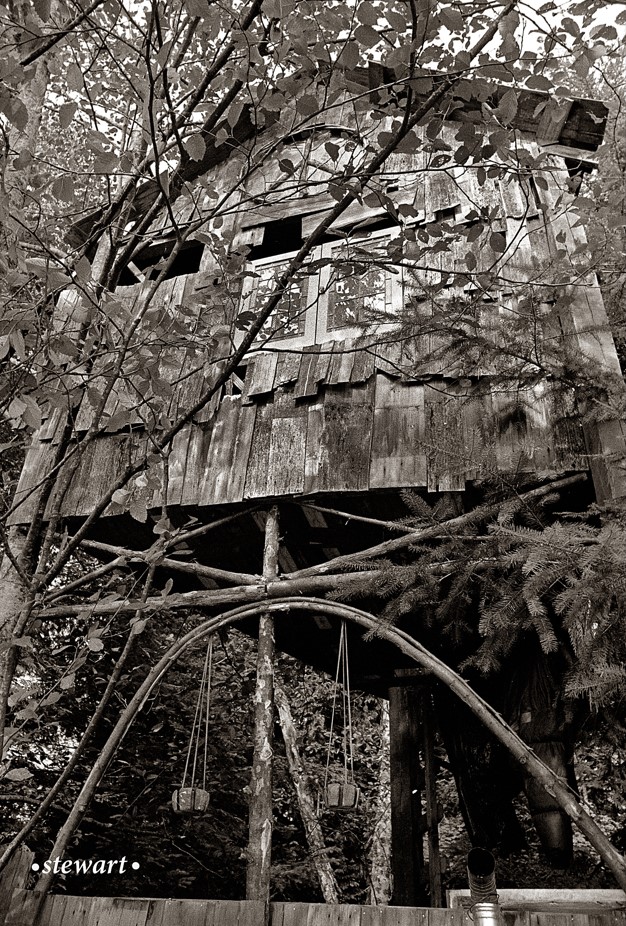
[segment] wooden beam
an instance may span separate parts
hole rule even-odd
[[[439,814],[436,785],[437,773],[434,751],[435,730],[432,697],[430,690],[426,689],[423,696],[423,704],[422,725],[425,787],[428,850],[428,874],[430,901],[430,906],[439,908],[443,906],[443,900],[441,874],[441,861],[438,830]]]
[[[427,902],[426,874],[423,849],[424,823],[421,796],[424,785],[424,779],[419,757],[421,742],[421,693],[414,685],[401,684],[400,678],[389,687],[391,813],[393,890],[392,904],[398,906],[425,906]]]
[[[250,788],[249,833],[247,856],[246,900],[264,901],[269,916],[269,906],[273,817],[272,804],[272,752],[274,717],[274,666],[275,656],[274,621],[270,611],[260,614],[257,656],[257,674],[254,701],[254,748]],[[279,545],[278,510],[275,506],[268,514],[265,531],[263,576],[269,582],[276,577]]]
[[[396,551],[405,549],[416,543],[431,539],[450,530],[450,537],[456,537],[459,529],[482,523],[496,516],[503,507],[516,503],[524,504],[556,491],[567,488],[587,480],[587,473],[578,473],[567,477],[547,480],[541,485],[529,491],[515,495],[494,504],[486,504],[469,512],[436,525],[409,533],[405,536],[388,540],[360,552],[336,557],[321,564],[291,573],[289,578],[294,579],[329,573],[344,567],[353,565],[367,559],[384,556]]]

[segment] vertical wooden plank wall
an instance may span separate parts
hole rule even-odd
[[[12,896],[16,891],[25,889],[31,869],[31,865],[34,857],[33,853],[24,846],[20,846],[0,875],[0,926],[5,923],[5,916],[10,911]]]

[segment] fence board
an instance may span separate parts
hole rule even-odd
[[[25,888],[31,870],[31,866],[34,856],[30,850],[20,845],[0,875],[0,924],[4,922],[3,918],[6,911],[8,911],[15,891]]]
[[[242,901],[105,898],[52,895],[46,899],[38,926],[262,926],[265,921],[265,906],[262,902]],[[457,905],[454,909],[387,906],[329,905],[321,903],[272,903],[270,926],[463,926],[466,921],[463,909]],[[543,906],[542,910],[515,909],[512,903],[504,911],[505,926],[626,926],[626,911],[621,907],[602,910],[600,903],[589,900],[578,904],[571,902],[562,906],[539,901],[532,906]],[[41,895],[33,891],[15,889],[5,921],[6,926],[32,926],[37,904]]]

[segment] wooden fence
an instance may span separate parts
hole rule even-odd
[[[309,903],[270,903],[268,912],[264,903],[248,901],[151,899],[147,898],[87,897],[65,895],[49,895],[45,898],[26,887],[33,858],[33,854],[24,848],[17,853],[0,877],[0,926],[35,926],[36,911],[41,907],[36,926],[265,926],[266,921],[272,926],[471,926],[471,919],[460,905],[450,909],[382,906],[332,905]],[[585,902],[540,903],[516,904],[516,908],[504,906],[504,926],[626,926],[626,905],[622,902],[600,903],[602,892],[598,892],[598,901],[586,891]]]
[[[66,895],[49,895],[44,902],[37,926],[265,926],[265,904],[246,901],[143,899],[101,897],[81,897]],[[388,906],[331,905],[310,903],[271,903],[269,914],[269,926],[471,926],[471,920],[462,909],[396,907]],[[574,904],[558,912],[529,910],[504,910],[505,926],[626,926],[626,913],[625,909],[588,905],[584,912]],[[19,889],[13,892],[4,920],[0,917],[1,926],[33,926],[39,897],[36,892]]]

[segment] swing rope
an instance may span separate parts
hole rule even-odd
[[[348,644],[345,621],[342,620],[341,625],[337,664],[334,681],[329,740],[327,750],[324,780],[324,788],[327,789],[330,771],[331,755],[340,680],[341,675],[343,722],[342,744],[343,748],[344,784],[354,781],[354,758],[351,701]]]
[[[189,787],[194,788],[196,783],[196,775],[200,742],[204,714],[204,727],[205,731],[204,740],[203,771],[203,789],[206,790],[206,782],[208,755],[208,734],[210,707],[213,654],[213,638],[209,637],[201,681],[198,694],[181,787],[185,788],[190,763],[192,762],[190,781]]]

